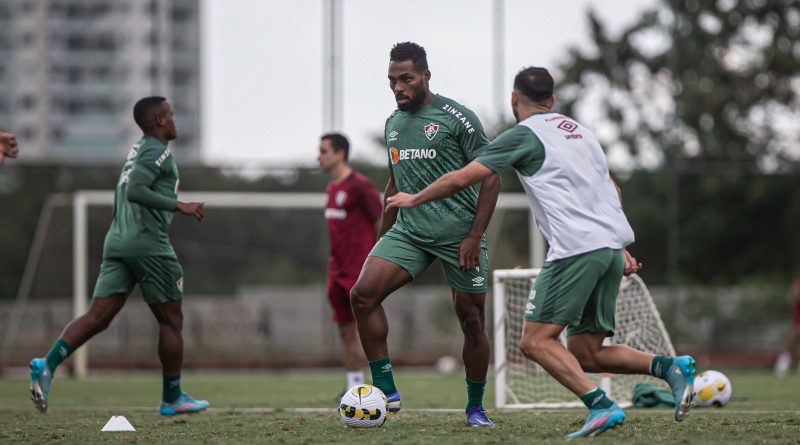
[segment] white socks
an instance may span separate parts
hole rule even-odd
[[[778,357],[775,363],[774,367],[774,371],[777,376],[781,377],[785,376],[788,372],[791,365],[791,355],[787,352],[782,352]]]
[[[365,382],[365,377],[363,371],[347,371],[347,387],[348,389]]]

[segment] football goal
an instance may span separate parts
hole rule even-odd
[[[493,271],[495,382],[496,407],[501,408],[549,408],[583,406],[579,400],[538,365],[524,356],[517,347],[522,330],[524,309],[539,269],[508,269]],[[624,344],[639,350],[664,355],[675,355],[674,349],[659,313],[647,288],[639,276],[633,275],[623,278],[616,303],[616,331],[614,336],[606,339],[607,344]],[[662,386],[664,382],[653,377],[640,375],[626,375],[590,374],[590,378],[620,404],[630,404],[634,386],[641,382]]]

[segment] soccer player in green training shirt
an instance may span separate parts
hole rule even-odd
[[[136,283],[140,285],[144,299],[153,313],[159,325],[158,353],[163,372],[163,393],[159,410],[162,415],[197,412],[208,408],[208,401],[194,400],[181,390],[180,377],[183,355],[181,296],[183,292],[183,272],[169,239],[168,229],[175,211],[202,221],[204,216],[203,203],[177,201],[179,177],[175,161],[166,144],[177,137],[177,133],[170,104],[162,97],[146,97],[136,103],[133,111],[134,119],[145,135],[129,151],[116,186],[113,218],[104,243],[103,258],[92,301],[87,313],[71,321],[65,328],[45,358],[34,358],[30,364],[32,401],[39,411],[46,412],[48,395],[55,370],[72,352],[98,333],[104,330],[122,308]]]
[[[624,248],[634,241],[634,234],[622,210],[620,190],[610,177],[605,156],[594,134],[571,118],[551,111],[555,102],[553,79],[545,68],[530,67],[520,71],[515,78],[511,101],[514,114],[519,124],[500,135],[463,169],[445,175],[417,194],[398,193],[387,199],[387,208],[410,208],[451,195],[510,166],[516,170],[529,198],[539,228],[549,245],[547,260],[536,280],[524,312],[525,322],[519,347],[525,355],[538,363],[563,385],[580,397],[590,411],[588,419],[581,429],[567,436],[571,438],[596,435],[624,422],[624,412],[586,376],[585,372],[603,372],[652,375],[666,380],[672,390],[675,402],[675,419],[680,422],[687,417],[693,397],[695,362],[691,356],[669,357],[645,353],[623,345],[603,345],[604,338],[614,335],[616,298],[622,276],[639,271],[642,267]],[[567,327],[568,345],[565,349],[559,341],[559,336]]]
[[[401,408],[400,397],[394,382],[387,343],[388,325],[382,302],[390,293],[410,282],[437,258],[441,261],[447,283],[452,289],[453,304],[464,335],[463,358],[465,365],[468,401],[466,408],[467,424],[475,426],[493,426],[482,406],[490,350],[485,328],[484,304],[488,282],[488,258],[483,234],[495,206],[501,182],[496,175],[489,175],[483,182],[479,195],[473,188],[465,189],[451,198],[414,209],[389,212],[383,215],[380,239],[370,253],[351,292],[352,303],[363,348],[368,358],[374,384],[387,395],[389,411],[396,412]],[[388,77],[398,108],[386,121],[385,132],[389,165],[389,179],[385,192],[388,197],[400,191],[412,193],[419,191],[445,173],[461,168],[474,158],[478,149],[488,143],[479,120],[470,110],[449,98],[433,94],[429,88],[430,73],[424,49],[415,43],[397,43],[391,50]]]

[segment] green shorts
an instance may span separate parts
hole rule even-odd
[[[181,299],[183,291],[183,270],[176,257],[172,256],[141,256],[139,257],[125,257],[103,258],[94,292],[94,297],[105,297],[115,295],[123,295],[127,297],[137,283],[141,286],[144,301],[149,304],[159,304]]]
[[[376,243],[369,256],[381,258],[396,264],[406,270],[414,279],[432,263],[436,258],[440,259],[447,284],[455,290],[467,293],[485,293],[488,288],[488,257],[485,238],[481,240],[480,266],[472,270],[464,270],[460,269],[458,250],[461,242],[431,245],[425,245],[415,242],[407,235],[392,228]]]
[[[615,327],[615,308],[617,295],[624,270],[624,257],[621,250],[604,248],[564,259],[546,262],[537,276],[525,309],[525,321],[568,325],[567,335],[604,332],[612,337]]]

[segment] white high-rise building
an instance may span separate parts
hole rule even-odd
[[[179,158],[194,160],[200,153],[200,0],[1,0],[0,5],[0,127],[16,132],[26,159],[53,159],[84,162],[116,161],[141,135],[132,118],[132,107],[140,97],[159,95],[167,97],[174,108],[179,137],[170,147]]]

